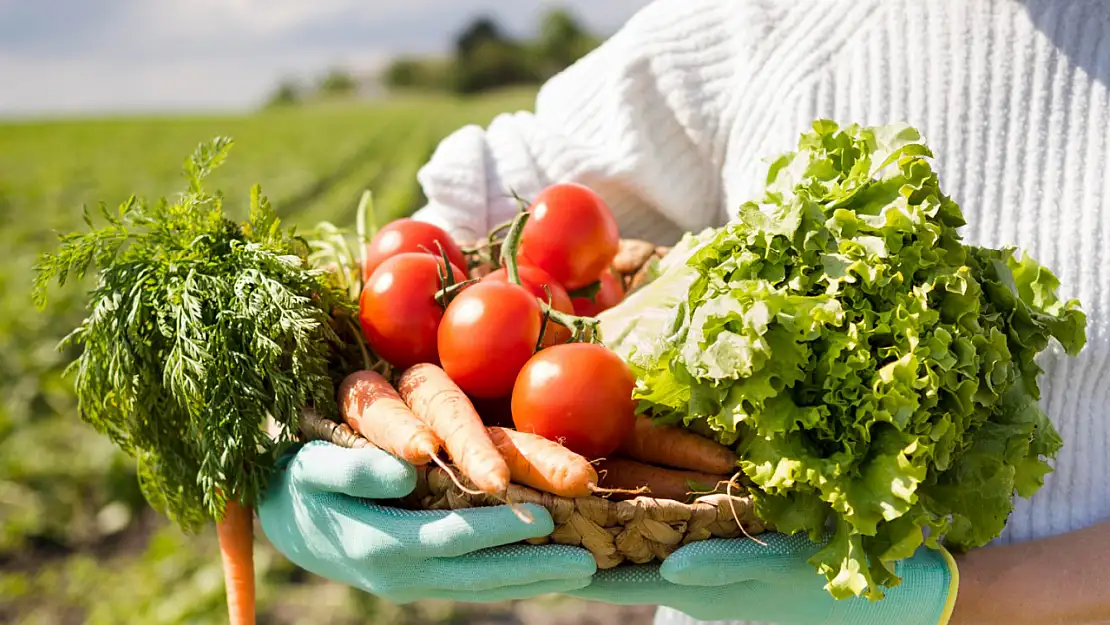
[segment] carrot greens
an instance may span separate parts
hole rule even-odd
[[[68,371],[74,378],[81,417],[137,460],[142,490],[149,503],[186,530],[197,530],[209,520],[222,520],[230,501],[249,507],[260,498],[277,457],[294,440],[301,409],[311,403],[324,413],[335,410],[334,381],[329,369],[330,353],[341,344],[330,323],[332,312],[354,309],[324,271],[309,267],[307,243],[284,228],[258,186],[251,190],[249,219],[239,224],[225,216],[223,196],[204,187],[205,178],[225,160],[233,142],[222,137],[199,146],[185,164],[186,190],[172,201],[130,198],[114,212],[101,206],[102,225],[96,226],[86,210],[87,232],[61,235],[59,249],[40,258],[34,293],[37,306],[45,307],[48,285],[96,274],[84,321],[62,342],[81,349]],[[271,417],[280,433],[272,438],[265,427]]]

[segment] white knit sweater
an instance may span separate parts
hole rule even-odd
[[[474,236],[510,216],[516,205],[506,197],[509,188],[526,197],[554,181],[576,180],[596,188],[613,207],[624,235],[671,243],[683,232],[726,222],[740,203],[759,194],[765,173],[764,158],[795,147],[797,138],[817,118],[874,125],[903,120],[921,129],[933,151],[942,186],[961,206],[969,222],[963,233],[969,242],[995,246],[1017,244],[1058,274],[1063,297],[1079,297],[1089,318],[1088,346],[1077,359],[1046,353],[1042,403],[1066,442],[1045,487],[1029,501],[1019,500],[1000,543],[1031,540],[1075,530],[1110,517],[1110,272],[1105,272],[1110,255],[1110,0],[659,0],[641,11],[597,51],[550,81],[539,94],[535,112],[500,116],[487,128],[465,127],[446,139],[418,176],[430,203],[417,216],[439,224],[461,237]],[[657,623],[693,622],[671,610],[660,610]]]

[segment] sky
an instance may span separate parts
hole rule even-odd
[[[454,34],[476,15],[490,15],[511,35],[531,35],[542,13],[558,5],[573,11],[592,32],[612,34],[648,0],[566,0],[560,1],[490,0],[0,0],[0,117],[17,117],[148,111],[232,110],[258,106],[282,79],[310,80],[335,67],[369,70],[395,54],[446,52]]]

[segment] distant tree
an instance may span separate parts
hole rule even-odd
[[[462,59],[471,56],[478,48],[486,47],[489,43],[504,44],[509,41],[495,21],[491,17],[483,16],[474,20],[455,37],[455,53],[457,58]]]
[[[535,67],[527,50],[522,46],[511,42],[485,41],[473,49],[466,57],[457,59],[455,74],[455,90],[460,93],[469,94],[518,84],[533,84],[537,82]]]
[[[555,9],[546,14],[541,20],[539,36],[536,45],[536,58],[539,65],[538,70],[539,77],[544,80],[548,78],[576,62],[599,44],[600,40],[588,32],[570,12],[564,9]]]
[[[455,76],[457,72],[457,64],[454,58],[441,59],[435,58],[407,58],[403,57],[395,60],[389,65],[383,76],[383,81],[386,86],[392,89],[406,89],[444,91],[455,89]]]
[[[532,41],[518,41],[508,36],[492,17],[478,16],[458,32],[454,39],[454,58],[447,62],[420,58],[399,58],[388,67],[383,77],[385,84],[394,89],[422,89],[451,90],[466,94],[520,84],[537,84],[568,67],[598,45],[601,41],[586,30],[576,17],[566,10],[556,9],[543,16],[537,38]]]
[[[301,96],[299,87],[294,83],[288,80],[282,82],[268,99],[267,104],[268,107],[280,107],[294,105],[300,102]]]
[[[321,81],[318,89],[320,94],[324,96],[343,96],[352,94],[356,90],[358,86],[355,80],[347,71],[340,69],[332,69]]]
[[[496,22],[491,18],[483,16],[475,19],[455,37],[455,57],[454,89],[461,93],[473,93],[516,84],[534,83],[537,79],[535,64],[526,47],[506,36]]]
[[[394,88],[408,88],[421,87],[420,82],[422,70],[422,61],[418,59],[408,58],[399,58],[391,62],[384,75],[384,80],[387,86]]]

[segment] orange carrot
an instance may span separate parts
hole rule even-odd
[[[730,449],[714,441],[679,427],[657,424],[645,416],[638,414],[633,432],[623,442],[619,450],[624,455],[639,461],[675,468],[717,474],[730,474],[737,470],[737,457]]]
[[[217,523],[217,532],[223,565],[230,625],[253,625],[255,621],[255,590],[253,548],[253,513],[251,508],[234,501],[228,501],[224,519]]]
[[[509,467],[492,442],[479,415],[468,398],[440,367],[424,363],[412,366],[403,373],[398,384],[400,395],[415,415],[442,440],[449,456],[461,472],[482,492],[499,496],[507,490],[510,478]]]
[[[538,435],[499,427],[487,427],[488,434],[509,467],[512,481],[526,485],[541,491],[564,497],[588,497],[597,489],[598,476],[592,465],[582,456],[557,443]]]
[[[354,430],[376,446],[414,465],[422,466],[431,462],[441,447],[440,439],[421,421],[412,413],[393,387],[382,375],[370,370],[363,370],[352,373],[345,378],[339,389],[339,408],[344,421]]]
[[[691,493],[716,489],[719,483],[728,481],[729,476],[679,470],[654,466],[631,460],[616,458],[599,461],[600,486],[611,489],[632,490],[646,487],[649,492],[645,494],[655,498],[687,501]]]

